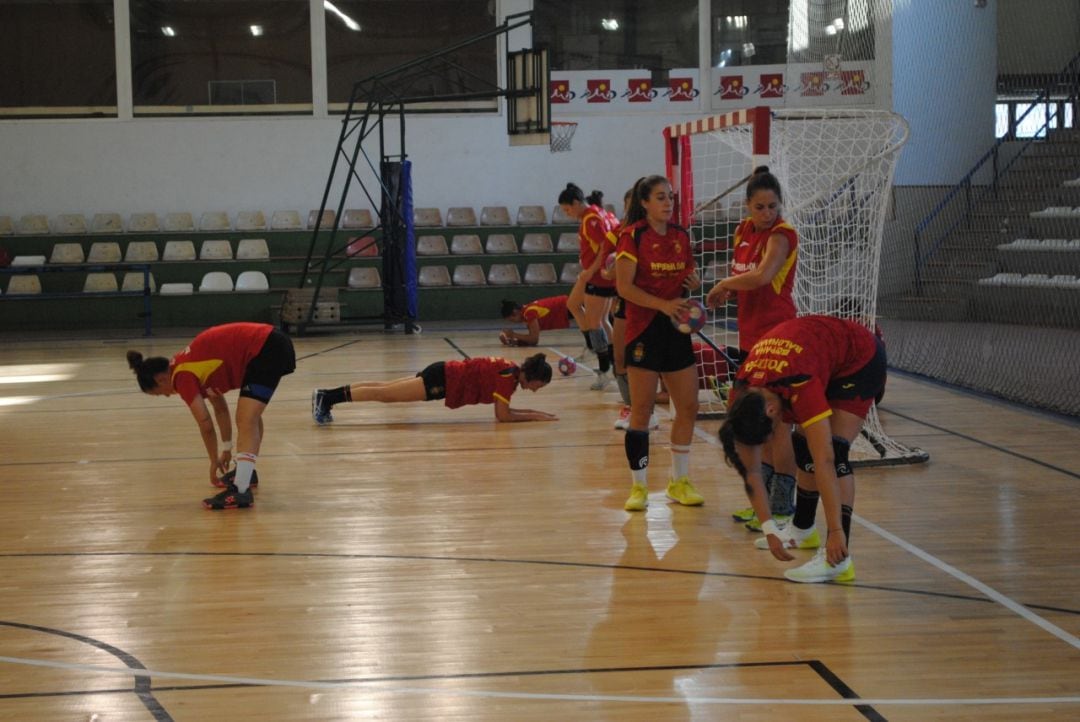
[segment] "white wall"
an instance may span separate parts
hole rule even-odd
[[[1001,74],[1058,73],[1080,49],[1080,3],[1076,0],[998,0],[998,69]]]

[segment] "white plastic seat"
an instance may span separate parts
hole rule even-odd
[[[87,274],[84,283],[83,291],[86,293],[92,293],[117,292],[119,289],[115,274],[110,272],[92,272]]]
[[[301,218],[299,212],[294,210],[274,211],[271,218],[271,230],[302,230]]]
[[[163,229],[167,232],[191,232],[195,230],[192,214],[187,212],[166,213]]]
[[[236,230],[241,231],[247,231],[266,230],[267,225],[265,215],[260,209],[256,211],[239,211],[236,218]]]
[[[455,255],[477,255],[483,253],[483,248],[479,236],[474,234],[462,234],[453,236],[450,246],[450,252]]]
[[[552,211],[551,220],[552,225],[575,225],[579,222],[563,212],[561,205],[555,205]]]
[[[45,215],[35,214],[28,214],[21,217],[18,222],[17,227],[18,234],[23,235],[44,235],[49,233],[50,231],[47,219]]]
[[[1078,177],[1073,179],[1067,180],[1063,182],[1063,186],[1070,187],[1075,187],[1080,186],[1080,177]]]
[[[124,273],[121,288],[121,292],[140,292],[144,291],[144,273],[140,271],[129,271]],[[156,280],[151,272],[148,279],[151,293],[156,292]]]
[[[205,240],[200,244],[199,260],[232,260],[233,253],[230,241],[226,240]]]
[[[518,249],[515,237],[511,234],[492,234],[487,237],[485,249],[488,254],[514,254],[518,253]]]
[[[11,217],[6,215],[0,215],[0,235],[12,235],[14,232],[14,226]]]
[[[438,235],[422,235],[417,240],[417,255],[425,256],[444,255],[448,255],[449,251],[445,237]]]
[[[492,206],[488,207],[483,207],[481,211],[480,221],[480,225],[485,226],[507,226],[511,225],[509,210],[504,206]]]
[[[265,239],[259,238],[254,238],[250,239],[242,239],[238,242],[235,256],[237,260],[268,260],[270,257],[268,245]]]
[[[151,241],[133,241],[128,243],[125,253],[124,261],[128,263],[141,263],[156,262],[159,258],[158,248],[155,242]]]
[[[559,278],[559,282],[572,284],[576,282],[578,276],[582,270],[580,264],[576,262],[563,264]]]
[[[548,263],[536,263],[527,265],[524,279],[526,284],[557,284],[558,280],[555,269],[554,264]]]
[[[481,286],[486,285],[486,278],[482,266],[478,265],[460,265],[455,267],[452,276],[454,286]]]
[[[226,231],[231,230],[231,224],[227,213],[222,211],[207,211],[200,216],[199,227],[199,231]]]
[[[12,259],[11,266],[15,267],[26,266],[38,266],[45,265],[46,261],[46,256],[42,255],[17,255]]]
[[[248,270],[240,273],[236,279],[235,292],[265,292],[269,291],[269,283],[267,277],[263,272],[255,270]]]
[[[557,250],[560,253],[580,253],[580,240],[577,232],[565,232],[560,234],[558,239]]]
[[[194,292],[193,283],[165,283],[160,286],[160,295],[164,296],[173,295],[192,295]]]
[[[54,244],[49,260],[49,264],[80,264],[84,262],[85,258],[84,252],[80,243],[73,243],[65,242]]]
[[[451,277],[448,269],[444,266],[432,266],[428,265],[420,268],[418,276],[418,284],[422,287],[443,287],[451,285]]]
[[[1059,274],[1051,277],[1050,280],[1049,285],[1059,288],[1071,288],[1075,286],[1077,280],[1075,276],[1067,274]]]
[[[350,269],[347,284],[349,288],[370,289],[381,288],[381,280],[378,269],[372,266],[370,267],[354,267]]]
[[[550,235],[545,233],[527,233],[522,240],[521,253],[553,253],[553,245]]]
[[[367,209],[345,209],[342,221],[342,228],[351,230],[360,229],[372,229],[375,225],[371,211]]]
[[[8,295],[23,294],[40,294],[42,289],[39,277],[35,274],[20,274],[13,275],[9,283],[7,291]]]
[[[414,208],[414,227],[438,227],[443,225],[442,222],[441,212],[436,208]]]
[[[162,261],[194,261],[196,257],[194,243],[190,240],[172,240],[166,242],[162,256]]]
[[[1025,274],[1019,281],[1020,285],[1027,286],[1045,286],[1049,285],[1049,276],[1046,274],[1037,273],[1039,274]]]
[[[336,216],[335,211],[328,209],[322,212],[321,218],[318,210],[311,210],[308,215],[307,222],[307,228],[310,230],[314,229],[318,220],[320,231],[329,230],[333,228]]]
[[[157,214],[152,212],[134,213],[129,216],[128,225],[128,231],[132,233],[143,233],[160,232],[161,226]]]
[[[547,217],[544,208],[538,205],[523,205],[519,207],[516,221],[518,225],[547,225]]]
[[[452,227],[460,227],[477,226],[477,221],[474,209],[470,207],[450,207],[447,213],[447,226]]]
[[[55,234],[62,235],[68,235],[83,234],[87,233],[87,223],[84,215],[80,214],[61,214],[55,220],[53,224],[53,230]]]
[[[205,273],[201,281],[199,288],[199,293],[214,292],[229,292],[233,291],[233,282],[231,277],[228,273],[221,271],[212,271]]]
[[[516,264],[493,264],[490,268],[487,275],[487,282],[491,285],[521,285],[521,276]]]
[[[108,241],[104,242],[92,242],[86,258],[88,263],[100,263],[104,264],[115,263],[119,263],[122,257],[119,242]]]
[[[92,219],[90,232],[96,234],[112,234],[121,233],[124,231],[122,219],[119,213],[96,213]]]
[[[1072,215],[1073,208],[1070,206],[1050,206],[1042,210],[1034,211],[1029,214],[1032,217],[1055,217],[1068,216]]]

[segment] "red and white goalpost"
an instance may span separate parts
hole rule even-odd
[[[704,281],[699,297],[728,273],[732,239],[739,222],[746,216],[745,185],[755,167],[766,164],[781,183],[784,200],[781,214],[798,230],[800,240],[794,295],[799,314],[825,314],[854,319],[873,329],[875,321],[882,235],[896,161],[909,132],[905,120],[893,112],[865,109],[775,109],[756,107],[667,127],[663,132],[668,176],[676,193],[676,222],[688,228],[695,238],[698,262]],[[863,464],[917,463],[926,459],[926,452],[902,446],[884,434],[875,409],[866,422],[862,442],[855,444],[853,457]],[[712,313],[706,334],[718,347],[737,346],[736,308],[731,304]],[[707,415],[723,414],[725,404],[720,391],[712,392],[713,381],[705,381],[701,401],[702,412]],[[721,361],[712,375],[722,379],[725,372]]]

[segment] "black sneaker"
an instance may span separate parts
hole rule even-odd
[[[217,495],[203,500],[203,504],[206,509],[213,510],[238,509],[253,507],[255,502],[253,494],[250,488],[245,492],[241,494],[234,485],[231,484]]]
[[[212,485],[218,488],[223,488],[234,485],[235,481],[236,469],[234,468],[227,472],[216,480]],[[257,470],[253,470],[250,485],[251,488],[257,488],[259,484]]]
[[[312,392],[312,415],[315,422],[320,425],[324,425],[333,422],[333,417],[331,411],[331,405],[326,402],[325,396],[326,392],[322,389],[317,389]]]

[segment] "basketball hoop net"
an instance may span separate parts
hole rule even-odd
[[[551,153],[571,151],[571,141],[576,131],[578,124],[577,122],[551,122],[550,127],[550,149]]]

